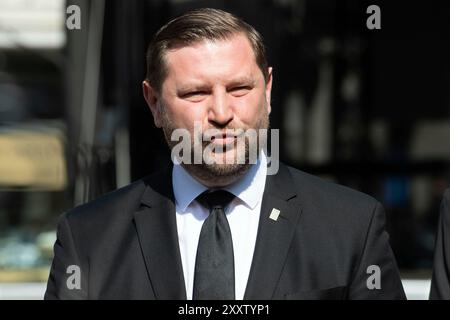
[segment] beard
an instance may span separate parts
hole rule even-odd
[[[206,129],[212,129],[224,132],[231,130],[245,133],[247,129],[252,129],[256,131],[256,156],[249,154],[252,150],[248,136],[243,136],[244,143],[239,145],[236,137],[232,143],[214,149],[209,152],[204,150],[212,143],[207,137],[205,142],[203,133],[195,137],[191,130],[191,146],[190,163],[181,163],[185,169],[202,183],[209,187],[220,187],[225,186],[235,181],[246,173],[253,163],[252,158],[258,158],[261,150],[265,145],[265,139],[260,139],[260,129],[269,129],[269,118],[266,104],[264,104],[253,127],[246,126],[238,127],[234,127],[230,125],[225,127],[212,127]],[[172,133],[177,127],[167,112],[161,112],[162,118],[162,127],[167,144],[171,150],[179,143],[171,140]],[[204,161],[203,157],[201,162],[197,164],[193,162],[196,144],[201,144],[201,150],[204,158],[213,161]],[[235,153],[231,162],[229,157],[224,161],[225,155],[230,152]]]

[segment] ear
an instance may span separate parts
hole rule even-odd
[[[160,98],[158,93],[157,92],[150,84],[147,80],[144,80],[142,84],[144,97],[150,109],[153,116],[154,122],[156,127],[160,128],[162,127],[161,116],[161,111]]]
[[[268,77],[267,82],[265,87],[265,91],[267,104],[268,114],[270,114],[271,110],[271,99],[272,81],[273,77],[272,76],[273,69],[274,68],[270,67],[268,69]]]

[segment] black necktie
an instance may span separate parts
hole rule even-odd
[[[210,211],[208,218],[203,223],[199,239],[196,258],[194,278],[193,295],[193,300],[203,300],[207,299],[216,300],[235,300],[235,286],[234,265],[233,246],[231,232],[224,210],[227,205],[233,200],[234,195],[223,190],[212,192],[206,192],[200,195],[196,200]]]

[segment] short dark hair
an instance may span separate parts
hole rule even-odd
[[[167,51],[171,49],[184,47],[205,40],[226,40],[237,34],[242,33],[247,37],[252,47],[258,67],[260,68],[267,83],[269,75],[265,49],[261,35],[253,27],[234,15],[221,10],[208,8],[203,8],[190,11],[170,21],[157,32],[150,43],[148,47],[146,58],[147,62],[147,73],[146,78],[150,85],[160,92],[167,73],[167,67],[164,60],[164,56]]]

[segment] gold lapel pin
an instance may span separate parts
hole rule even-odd
[[[275,221],[277,221],[278,218],[280,213],[280,210],[273,208],[270,214],[269,218]]]

